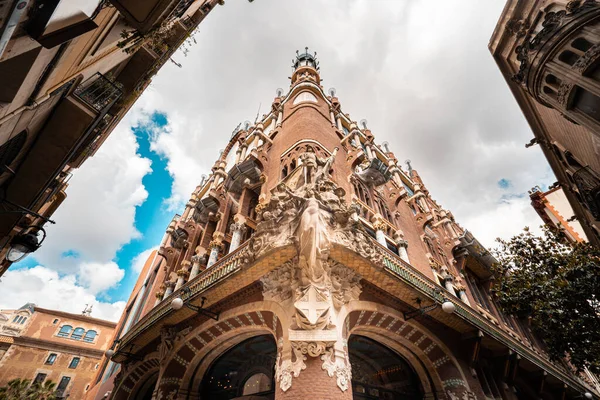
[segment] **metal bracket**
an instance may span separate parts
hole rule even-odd
[[[214,320],[217,321],[219,320],[219,313],[212,312],[203,308],[206,298],[202,296],[200,306],[196,306],[190,303],[186,300],[184,300],[184,305],[188,308],[196,312]],[[191,291],[189,287],[182,288],[182,295],[186,295],[187,298],[191,295]]]

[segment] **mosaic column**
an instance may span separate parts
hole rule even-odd
[[[173,292],[173,291],[175,284],[174,282],[169,281],[165,283],[166,289],[164,294],[163,299],[164,300],[170,296]]]
[[[192,268],[190,272],[189,279],[187,280],[191,280],[194,278],[198,275],[200,270],[200,266],[206,261],[206,255],[195,255],[191,257],[192,264]]]
[[[209,244],[210,253],[209,258],[207,264],[207,268],[209,268],[217,262],[219,253],[222,247],[222,240],[220,239],[213,239]]]
[[[178,278],[176,282],[174,290],[178,290],[186,281],[186,279],[190,274],[188,270],[190,263],[190,262],[186,260],[181,263],[181,267],[182,268],[177,271]]]
[[[380,216],[376,216],[374,221],[373,223],[373,227],[376,231],[376,240],[383,246],[387,248],[387,243],[386,236],[384,232],[386,225],[383,221]]]
[[[229,253],[230,253],[237,249],[241,243],[243,236],[247,229],[245,222],[245,218],[236,216],[236,219],[240,219],[239,220],[231,224],[230,230],[231,230],[232,234],[231,245],[230,243]]]

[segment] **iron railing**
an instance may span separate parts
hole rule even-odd
[[[584,204],[596,219],[600,219],[600,177],[588,166],[580,169],[573,174],[573,179],[584,202]]]
[[[98,112],[102,112],[105,108],[109,107],[117,101],[122,95],[121,85],[117,82],[112,81],[101,73],[97,73],[75,88],[74,95]]]

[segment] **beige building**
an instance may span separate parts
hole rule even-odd
[[[12,379],[19,378],[41,383],[49,379],[56,384],[56,393],[58,398],[82,399],[89,389],[104,352],[110,346],[116,324],[91,317],[89,309],[81,315],[74,314],[40,308],[29,303],[17,310],[0,310],[0,386],[4,386]]]
[[[550,164],[588,240],[600,246],[600,3],[594,0],[508,0],[489,43],[490,50],[533,131],[534,137],[527,146],[539,144]]]
[[[558,230],[564,233],[568,240],[574,243],[577,242],[588,241],[584,231],[579,221],[575,219],[573,210],[562,188],[558,186],[543,192],[537,186],[529,192],[532,205],[541,218],[548,227]]]
[[[86,159],[94,154],[135,101],[150,83],[152,78],[218,2],[214,0],[66,0],[54,1],[32,0],[0,0],[0,276],[14,262],[38,248],[46,237],[43,227],[66,196],[65,190],[71,175]]]

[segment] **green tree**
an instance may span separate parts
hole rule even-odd
[[[494,253],[498,261],[494,269],[496,280],[493,290],[504,313],[528,320],[533,331],[545,344],[551,360],[567,359],[574,366],[580,370],[586,367],[596,373],[600,373],[600,250],[587,243],[569,244],[561,233],[544,228],[544,237],[535,236],[526,227],[524,231],[507,242],[498,238],[499,246]]]
[[[32,385],[30,380],[17,378],[8,382],[7,386],[3,387],[0,387],[0,400],[56,400],[55,389],[56,384],[49,380],[48,380],[43,383],[36,383]]]

